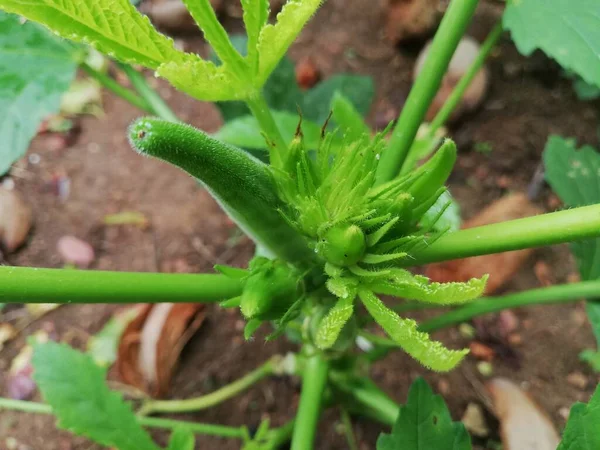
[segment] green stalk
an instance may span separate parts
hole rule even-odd
[[[464,94],[477,74],[479,73],[489,55],[499,39],[503,32],[503,27],[500,21],[491,31],[482,45],[477,56],[467,71],[459,81],[446,101],[433,120],[430,125],[429,133],[432,137],[439,128],[445,124],[453,112],[459,104]]]
[[[349,450],[359,450],[353,430],[351,418],[349,412],[344,408],[342,408],[341,415],[344,431],[345,436],[348,444]]]
[[[441,237],[430,246],[411,254],[410,266],[415,266],[430,263],[468,257],[550,245],[592,238],[600,236],[600,204],[582,207],[494,224],[462,230]]]
[[[295,423],[295,419],[292,419],[282,426],[278,428],[269,431],[269,435],[266,440],[269,443],[265,446],[265,450],[272,450],[277,449],[289,441],[294,429]]]
[[[419,327],[420,331],[432,332],[467,321],[481,315],[512,308],[518,308],[533,305],[545,305],[565,303],[576,301],[586,298],[593,298],[598,297],[600,290],[600,280],[596,280],[530,290],[500,297],[483,298],[424,322]]]
[[[241,393],[268,376],[274,375],[276,366],[282,357],[276,356],[245,376],[209,394],[194,398],[182,400],[146,400],[138,412],[138,415],[143,416],[158,413],[181,413],[194,411],[198,411],[212,407],[225,401]]]
[[[479,0],[452,0],[442,21],[431,46],[429,54],[420,74],[412,88],[390,140],[387,151],[383,152],[376,176],[377,185],[394,179],[400,171],[427,111],[438,90],[453,55],[475,11]]]
[[[320,415],[322,399],[329,372],[329,363],[321,354],[316,353],[307,358],[303,372],[303,379],[302,390],[292,438],[291,450],[312,450],[316,432],[317,423]]]
[[[82,70],[86,72],[91,77],[118,96],[122,98],[134,106],[146,112],[153,113],[154,111],[146,101],[134,92],[126,88],[120,84],[110,76],[95,69],[86,63],[82,63],[80,66]]]
[[[165,120],[172,122],[181,122],[172,110],[153,88],[151,88],[142,74],[129,65],[124,63],[118,63],[118,65],[128,77],[133,86],[149,106],[152,113]]]
[[[138,420],[139,424],[146,427],[164,429],[169,429],[184,428],[195,433],[229,438],[246,439],[249,434],[245,426],[239,427],[231,427],[218,425],[198,423],[167,419],[150,418],[140,417]],[[50,405],[26,401],[15,400],[4,398],[0,398],[0,410],[4,409],[32,413],[50,415],[53,413]]]
[[[272,140],[272,142],[268,142],[271,164],[277,167],[281,167],[284,153],[287,149],[287,145],[262,94],[261,92],[245,100],[247,105],[258,122],[261,130],[267,138]]]
[[[89,271],[70,269],[47,269],[20,267],[0,266],[0,302],[21,303],[132,303],[143,302],[150,303],[169,302],[173,303],[190,302],[215,302],[240,295],[243,286],[240,282],[221,275],[205,274],[174,274]]]
[[[369,418],[390,426],[394,424],[397,418],[399,411],[399,406],[386,394],[369,378],[361,378],[352,380],[348,380],[346,376],[336,376],[334,375],[330,377],[334,387],[342,393],[342,400],[346,402],[346,407],[355,414]]]

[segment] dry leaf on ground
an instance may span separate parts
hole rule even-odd
[[[31,207],[13,190],[8,190],[0,187],[0,243],[7,252],[12,252],[22,245],[31,229],[33,216]]]
[[[119,375],[123,381],[134,386],[155,397],[164,396],[168,390],[173,373],[183,347],[199,328],[204,320],[205,316],[204,304],[177,304],[161,303],[143,305],[137,317],[130,322],[123,333],[119,345],[116,364]]]
[[[488,295],[493,293],[512,277],[532,253],[533,249],[524,249],[515,251],[467,258],[432,264],[427,267],[426,274],[433,281],[441,282],[462,281],[467,281],[473,278],[478,278],[486,274],[490,275],[485,293]],[[465,222],[462,228],[470,228],[536,215],[542,212],[538,207],[531,203],[525,194],[518,193],[506,196],[496,201],[486,208],[473,218]]]
[[[504,450],[556,450],[560,440],[553,424],[548,417],[533,400],[530,396],[509,380],[500,378],[496,378],[487,383],[487,387],[492,397],[495,413],[500,423],[502,441]]]

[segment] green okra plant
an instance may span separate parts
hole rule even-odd
[[[396,125],[373,136],[357,110],[343,95],[334,96],[329,117],[316,138],[307,139],[300,110],[294,137],[285,140],[263,96],[263,86],[303,27],[320,6],[321,0],[289,0],[271,25],[268,0],[241,0],[248,47],[244,55],[236,50],[207,0],[183,0],[218,57],[221,65],[175,49],[171,40],[160,33],[126,0],[0,0],[0,8],[40,23],[67,39],[91,45],[123,62],[144,65],[196,99],[219,102],[244,102],[261,128],[268,151],[266,162],[174,119],[147,117],[136,120],[127,131],[130,143],[138,153],[176,165],[198,180],[247,234],[256,242],[258,251],[245,270],[217,265],[218,275],[137,274],[0,267],[0,299],[4,301],[43,302],[163,301],[218,302],[225,308],[239,308],[247,323],[244,334],[249,339],[260,326],[270,327],[269,340],[286,334],[301,344],[298,353],[275,358],[235,382],[208,395],[192,399],[143,402],[137,416],[125,402],[103,385],[104,372],[88,357],[60,344],[35,344],[35,377],[49,405],[0,399],[0,407],[57,415],[60,426],[120,450],[158,448],[140,426],[173,429],[168,449],[193,449],[193,432],[239,439],[245,449],[276,449],[291,439],[292,450],[312,449],[321,410],[338,404],[346,414],[362,415],[393,427],[392,435],[383,435],[376,444],[378,449],[471,449],[470,439],[461,425],[453,424],[443,403],[421,380],[414,385],[407,406],[400,408],[365,375],[368,366],[392,348],[400,348],[429,369],[446,372],[457,366],[468,352],[464,349],[449,349],[428,334],[484,313],[532,304],[564,302],[595,294],[600,287],[598,280],[531,291],[495,299],[478,299],[484,292],[487,276],[464,283],[436,283],[407,269],[424,263],[600,237],[600,205],[595,204],[569,210],[462,231],[451,230],[442,219],[448,207],[446,184],[458,154],[455,144],[448,138],[439,143],[434,129],[424,144],[416,139],[418,129],[477,4],[477,0],[453,0],[439,28],[428,59]],[[231,398],[267,376],[286,374],[302,377],[302,392],[296,418],[276,429],[264,421],[252,435],[246,426],[234,427],[146,417],[151,414],[201,410]],[[482,49],[482,53],[433,125],[441,126],[502,32],[497,26]],[[420,324],[397,313],[381,296],[401,298],[400,310],[447,306],[454,310]],[[569,440],[595,416],[597,395],[587,408],[578,406],[577,424],[570,428]],[[365,330],[372,320],[389,336],[384,339]],[[368,341],[370,349],[363,353],[357,349],[358,338]],[[513,9],[533,0],[522,0],[508,5]],[[432,156],[417,168],[417,161],[431,152]],[[591,445],[600,438],[593,433],[588,438]],[[418,434],[425,437],[415,442],[407,437]]]

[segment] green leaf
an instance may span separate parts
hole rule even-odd
[[[180,90],[197,99],[205,101],[220,101],[239,100],[247,97],[249,88],[246,84],[233,77],[226,65],[217,66],[210,61],[206,61],[195,55],[186,55],[185,59],[175,60],[161,65],[157,70],[157,74],[166,79],[174,86]]]
[[[261,86],[264,84],[280,61],[286,54],[288,49],[306,24],[322,3],[322,0],[288,0],[278,15],[276,24],[272,25],[266,25],[262,30],[259,37],[258,44],[259,65],[257,86]]]
[[[331,109],[333,118],[337,125],[340,126],[346,135],[351,140],[357,140],[363,135],[372,133],[370,129],[363,120],[363,115],[357,111],[351,101],[346,98],[343,94],[337,91],[334,94],[331,104],[330,110]]]
[[[209,0],[182,0],[194,19],[203,32],[205,38],[223,63],[223,68],[226,72],[235,74],[238,79],[245,79],[248,75],[248,64],[235,48],[222,25],[221,25]]]
[[[383,280],[377,281],[369,285],[369,289],[381,294],[392,295],[406,299],[417,300],[434,304],[449,305],[463,304],[479,297],[483,294],[488,278],[487,274],[480,279],[474,278],[466,282],[451,282],[445,283],[431,282],[427,277],[413,274],[407,270],[399,269],[391,269],[389,275]]]
[[[121,450],[159,450],[148,434],[139,425],[131,408],[118,393],[109,390],[105,382],[106,370],[96,365],[90,356],[79,352],[63,344],[49,342],[42,344],[35,344],[33,358],[34,378],[44,398],[51,406],[61,428],[89,438],[104,446],[115,447]]]
[[[503,18],[504,27],[510,30],[514,41],[520,52],[527,56],[537,49],[543,50],[546,54],[560,63],[563,68],[571,70],[577,73],[587,82],[591,84],[600,85],[600,3],[596,0],[509,0]]]
[[[0,0],[0,9],[19,14],[29,19],[43,24],[59,35],[67,39],[88,44],[102,52],[126,62],[139,64],[155,69],[165,62],[182,59],[185,54],[176,50],[173,45],[173,41],[155,30],[148,18],[140,14],[128,0],[54,0]]]
[[[579,100],[588,101],[594,100],[600,98],[600,87],[588,83],[581,79],[577,79],[573,81],[573,87]]]
[[[600,203],[600,155],[592,146],[585,146],[578,150],[573,140],[564,139],[558,136],[551,136],[546,145],[543,155],[546,171],[546,179],[556,193],[567,207],[577,207]],[[577,260],[578,265],[582,280],[595,280],[600,278],[600,238],[571,243],[571,248]],[[589,319],[600,347],[600,301],[588,301],[586,306]]]
[[[558,450],[595,450],[600,449],[600,385],[599,385],[588,404],[577,402],[572,406],[562,440],[557,449]]]
[[[6,172],[14,161],[18,159],[27,151],[30,141],[36,134],[41,121],[47,116],[59,110],[63,93],[67,91],[74,77],[77,66],[77,59],[82,50],[55,36],[36,24],[32,23],[21,24],[19,17],[0,12],[0,175]]]
[[[241,0],[243,11],[243,18],[248,39],[247,46],[247,51],[249,62],[253,72],[256,73],[258,69],[258,42],[261,30],[267,24],[269,13],[269,0]]]
[[[319,124],[323,124],[329,116],[330,112],[331,103],[336,92],[343,96],[350,101],[358,113],[364,116],[368,113],[374,96],[374,86],[373,81],[370,77],[355,75],[335,75],[320,83],[305,94],[302,109],[304,117]]]
[[[97,334],[93,336],[88,340],[87,351],[97,364],[102,367],[110,367],[116,360],[118,344],[122,334],[127,326],[137,315],[139,311],[137,307],[131,307],[114,315]]]
[[[427,333],[418,331],[417,324],[414,320],[400,318],[396,313],[385,306],[372,292],[365,290],[359,290],[359,296],[371,316],[384,330],[388,336],[414,358],[425,366],[435,371],[446,372],[458,365],[467,353],[467,349],[456,351],[445,348],[440,342],[432,341]]]
[[[453,422],[448,409],[441,396],[435,395],[427,383],[423,378],[419,378],[413,382],[410,389],[407,403],[400,408],[399,414],[391,434],[381,434],[377,441],[377,450],[467,450],[472,449],[470,438],[462,422]]]
[[[268,147],[265,137],[261,132],[258,122],[254,116],[249,115],[243,117],[237,118],[225,124],[214,136],[216,138],[226,143],[247,149],[267,149]],[[294,137],[300,119],[297,114],[285,112],[272,111],[273,117],[284,139],[287,143],[291,142]],[[309,148],[317,148],[320,140],[321,131],[321,127],[314,123],[304,120],[302,123],[302,131],[304,135],[305,145]]]
[[[167,449],[168,450],[194,450],[195,443],[195,439],[194,435],[190,430],[183,428],[176,428],[171,435]]]

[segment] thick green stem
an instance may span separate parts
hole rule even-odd
[[[281,167],[283,155],[287,148],[287,145],[274,119],[262,93],[258,93],[245,101],[247,105],[258,122],[261,129],[265,136],[272,141],[267,143],[270,150],[270,160],[271,164],[277,167]]]
[[[153,113],[154,111],[146,101],[134,92],[128,89],[120,84],[110,76],[93,68],[86,63],[79,65],[85,72],[115,94],[122,98],[134,106],[146,112]]]
[[[302,390],[292,438],[291,450],[312,450],[316,432],[317,423],[320,416],[323,395],[328,376],[329,368],[329,363],[321,354],[315,353],[307,359],[303,371],[303,377]]]
[[[480,71],[489,55],[502,34],[503,30],[502,24],[500,21],[491,31],[482,45],[477,56],[467,71],[460,80],[442,107],[433,120],[430,125],[429,133],[433,136],[438,129],[445,124],[453,112],[459,104],[467,89],[475,77]]]
[[[0,302],[11,303],[131,303],[143,302],[149,303],[214,302],[241,295],[243,284],[222,275],[204,274],[174,274],[89,271],[70,269],[47,269],[20,267],[0,266]]]
[[[167,419],[150,418],[140,417],[138,421],[140,425],[152,428],[169,429],[184,428],[192,432],[200,434],[232,438],[245,439],[249,436],[246,427],[231,427],[218,425],[198,423]],[[39,403],[0,398],[0,410],[6,409],[30,413],[47,414],[52,414],[52,409],[50,405]]]
[[[119,66],[127,76],[134,87],[151,109],[151,112],[155,114],[162,119],[173,122],[181,122],[172,110],[153,88],[151,88],[142,74],[129,65],[124,63],[118,63]]]
[[[409,265],[414,266],[429,263],[468,257],[557,244],[590,238],[600,237],[600,204],[551,213],[463,230],[445,235],[436,241],[430,246],[414,252]]]
[[[241,393],[268,376],[274,374],[276,366],[282,357],[276,356],[245,376],[232,383],[225,386],[209,394],[199,397],[182,400],[149,400],[144,403],[138,413],[141,416],[159,413],[179,413],[203,410],[212,407],[225,401]]]
[[[452,0],[436,34],[426,61],[420,74],[411,90],[389,143],[388,148],[382,155],[377,174],[377,183],[381,184],[393,179],[400,171],[421,124],[431,103],[437,92],[453,55],[475,11],[479,0]]]
[[[580,300],[584,298],[594,298],[599,296],[600,290],[600,280],[596,281],[589,281],[537,289],[499,297],[482,298],[469,304],[424,322],[418,327],[422,331],[431,332],[467,321],[478,316],[511,308],[518,308],[533,305],[544,305],[566,303]]]

